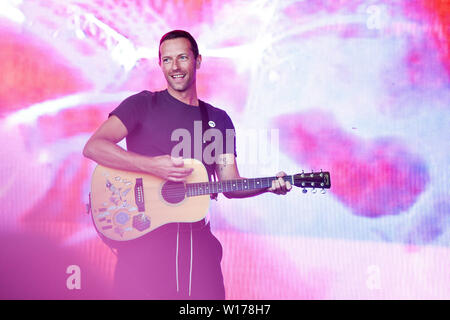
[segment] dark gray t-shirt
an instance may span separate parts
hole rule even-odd
[[[206,147],[203,153],[201,147],[202,142],[201,137],[201,115],[200,108],[183,103],[170,95],[167,90],[155,92],[143,91],[127,98],[114,110],[110,114],[118,117],[129,131],[126,140],[127,150],[148,156],[172,155],[187,158],[195,158],[202,161],[210,173],[215,169],[209,158],[201,155],[209,155],[216,156],[222,153],[232,153],[236,154],[234,126],[228,114],[222,110],[205,103],[210,122],[208,127],[219,131],[209,130],[212,135],[207,134]],[[190,141],[184,141],[188,136]]]

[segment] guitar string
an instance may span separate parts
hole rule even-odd
[[[232,187],[224,182],[220,184],[216,183],[191,183],[184,185],[183,189],[177,188],[170,188],[164,192],[164,195],[171,196],[179,196],[183,195],[190,196],[194,196],[207,195],[213,193],[215,193],[251,190],[262,189],[271,187],[271,185],[265,185],[264,183],[257,187],[246,184],[250,188],[246,190],[244,183],[234,183]],[[158,189],[156,188],[146,188],[149,189]],[[235,180],[227,180],[230,181],[237,181]],[[232,188],[236,186],[236,188]]]
[[[252,190],[268,188],[271,186],[267,186],[263,185],[256,187],[254,185],[252,189],[249,185],[249,189],[245,189],[244,185],[236,183],[237,188],[232,187],[228,190],[228,186],[223,187],[211,185],[208,185],[209,187],[199,185],[195,185],[191,184],[185,187],[183,191],[174,190],[175,188],[171,190],[170,189],[165,192],[164,191],[164,195],[170,196],[191,195],[191,196],[198,195],[207,195],[213,193],[223,192],[238,191]]]
[[[164,192],[164,194],[170,197],[175,196],[193,196],[206,195],[214,193],[251,190],[268,188],[272,185],[267,185],[261,184],[261,186],[255,187],[256,179],[253,182],[253,187],[249,183],[245,183],[250,189],[245,189],[244,182],[244,178],[240,180],[230,180],[219,182],[213,182],[189,183],[184,185],[182,190],[179,190],[176,188],[169,189]],[[268,178],[257,178],[258,179],[266,179],[276,180],[276,177],[272,177]],[[161,189],[159,188],[147,188],[145,189]],[[233,183],[233,187],[228,184]],[[245,179],[248,181],[252,179]],[[266,183],[272,182],[270,180]],[[291,177],[290,175],[285,177]]]

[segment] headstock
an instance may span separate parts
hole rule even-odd
[[[330,172],[323,172],[322,170],[319,172],[314,172],[306,173],[304,172],[294,175],[294,185],[303,189],[302,192],[305,193],[307,192],[307,188],[312,188],[314,194],[320,188],[322,193],[325,193],[325,189],[329,189],[331,187],[330,176]]]

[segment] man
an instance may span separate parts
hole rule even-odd
[[[192,134],[195,122],[202,119],[199,107],[203,102],[197,98],[196,81],[196,73],[202,62],[196,42],[188,32],[176,29],[166,34],[161,38],[159,50],[159,64],[167,82],[167,89],[159,92],[143,91],[124,100],[110,115],[88,141],[83,151],[84,155],[102,165],[129,171],[143,172],[176,182],[185,181],[193,170],[185,167],[181,158],[171,156],[175,144],[171,133],[180,128],[185,128]],[[117,248],[118,258],[115,275],[115,286],[119,298],[142,299],[225,299],[225,293],[221,268],[222,248],[219,242],[211,232],[209,222],[204,220],[194,223],[173,223],[165,225],[136,240],[109,244]],[[237,168],[235,150],[229,150],[225,147],[215,152],[215,163],[204,163],[210,173],[215,171],[219,180],[241,179]],[[231,192],[223,193],[228,198],[241,198],[254,196],[267,192],[278,194],[286,194],[292,186],[281,178],[286,173],[280,172],[270,188],[264,190]],[[226,136],[226,130],[234,130],[233,124],[226,112],[204,103],[211,123]],[[126,137],[127,141],[127,151],[116,144]]]

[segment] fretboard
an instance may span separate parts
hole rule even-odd
[[[245,179],[229,180],[213,182],[194,183],[190,183],[186,184],[186,196],[197,196],[215,193],[231,192],[236,191],[241,191],[254,190],[268,188],[272,186],[272,181],[277,179],[277,177],[267,177],[263,178],[257,178]],[[293,176],[283,176],[284,181],[288,181],[293,185]]]

